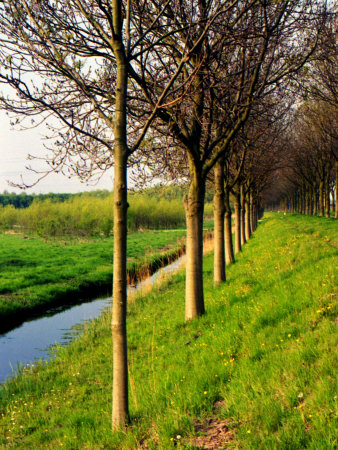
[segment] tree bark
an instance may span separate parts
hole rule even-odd
[[[214,172],[215,182],[214,205],[214,285],[217,286],[226,280],[225,265],[225,232],[224,228],[225,210],[224,174],[224,166],[222,160],[215,165]]]
[[[298,213],[300,213],[301,215],[302,211],[302,202],[301,191],[302,190],[298,189],[298,194],[297,192],[298,198]]]
[[[313,200],[313,215],[317,216],[317,187],[316,182],[313,182],[312,190]]]
[[[305,211],[306,215],[309,215],[310,211],[309,204],[310,206],[309,191],[307,184],[305,187],[305,203],[306,207]]]
[[[319,185],[319,202],[320,216],[324,217],[324,182],[321,178]]]
[[[114,138],[115,142],[114,153],[114,248],[113,283],[112,328],[113,350],[113,382],[112,405],[112,426],[113,430],[123,427],[129,419],[128,402],[128,379],[127,356],[126,318],[127,292],[127,276],[126,271],[127,249],[127,163],[128,153],[126,127],[127,105],[127,66],[122,38],[122,21],[121,6],[117,0],[113,0],[113,19],[117,37],[114,43],[114,50],[117,66],[116,95],[116,107],[114,121]]]
[[[255,201],[253,209],[253,230],[254,232],[257,228],[258,224],[258,205]]]
[[[313,193],[312,186],[309,182],[308,186],[309,198],[309,213],[312,217],[313,213]]]
[[[255,232],[255,205],[253,193],[251,191],[250,196],[250,222],[251,234],[254,230]]]
[[[203,280],[203,215],[205,191],[205,182],[197,175],[196,171],[193,172],[188,196],[185,200],[186,219],[187,225],[186,256],[186,290],[185,313],[185,320],[191,320],[205,313],[204,303]]]
[[[240,194],[241,193],[237,192],[234,194],[235,202],[235,254],[239,253],[241,250],[241,209]]]
[[[335,218],[338,219],[338,161],[336,161],[336,201],[335,205],[336,209],[335,212]]]
[[[325,209],[326,217],[329,218],[330,216],[330,196],[329,177],[329,169],[327,169],[327,175],[325,181],[325,200],[326,198],[325,205]]]
[[[254,205],[253,213],[254,223],[253,221],[254,226],[253,230],[254,232],[257,228],[258,224],[258,204],[255,200]]]
[[[251,199],[250,192],[248,192],[247,196],[246,205],[245,224],[245,232],[247,239],[249,239],[251,235]]]
[[[301,189],[302,201],[302,214],[306,214],[306,202],[305,189],[304,184]]]
[[[113,350],[113,394],[112,425],[113,429],[121,428],[128,420],[128,381],[127,358],[126,317],[126,305],[127,301],[126,288],[127,279],[126,274],[126,248],[127,226],[127,192],[126,188],[127,184],[125,157],[119,150],[115,149],[114,186],[114,262],[112,324]]]
[[[230,195],[229,189],[226,188],[225,193],[225,211],[226,209],[225,216],[225,239],[226,259],[226,263],[227,265],[235,261],[233,248],[232,233],[232,226],[231,219],[232,213],[230,205],[229,195]]]
[[[241,218],[241,245],[243,245],[245,244],[248,237],[246,234],[245,229],[245,220],[246,208],[245,197],[246,199],[245,193],[244,186],[242,183],[240,186],[241,211],[241,214],[240,212]]]

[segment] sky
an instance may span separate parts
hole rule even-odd
[[[10,120],[4,111],[0,111],[0,194],[5,190],[10,192],[21,193],[21,189],[10,186],[6,180],[16,183],[21,183],[21,175],[26,184],[32,184],[37,176],[26,169],[27,164],[37,168],[42,168],[43,164],[37,161],[27,161],[28,154],[41,157],[47,152],[43,145],[44,126],[31,130],[27,130],[21,131],[13,128],[10,124]],[[96,185],[87,185],[81,182],[76,178],[69,179],[61,174],[56,174],[50,175],[33,187],[25,190],[26,194],[55,192],[64,193],[64,192],[71,193],[100,189],[105,189],[112,190],[113,181],[112,180],[113,172],[111,171],[106,173]]]

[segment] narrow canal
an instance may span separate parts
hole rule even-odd
[[[89,302],[87,301],[75,305],[52,308],[40,316],[29,320],[23,323],[19,326],[3,334],[0,334],[0,383],[2,383],[9,377],[16,373],[19,367],[23,367],[29,364],[33,364],[38,360],[48,361],[52,356],[50,349],[53,345],[58,344],[65,345],[78,334],[79,325],[84,323],[97,317],[101,314],[103,310],[111,305],[111,297],[95,299]],[[128,287],[128,296],[132,296],[144,289],[148,289],[159,279],[163,276],[177,271],[185,262],[185,255],[169,265],[164,267],[148,278],[135,285]]]

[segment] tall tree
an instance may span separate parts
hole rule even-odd
[[[188,161],[190,176],[190,186],[185,205],[187,221],[186,309],[186,321],[204,313],[204,304],[202,270],[202,224],[206,177],[218,160],[228,149],[231,142],[248,119],[253,105],[259,98],[288,74],[297,72],[312,53],[316,44],[319,4],[313,1],[298,2],[294,1],[268,2],[249,1],[241,2],[217,2],[225,8],[215,15],[215,3],[201,1],[195,3],[194,8],[179,8],[167,20],[196,21],[200,24],[192,31],[182,33],[179,40],[172,44],[173,52],[189,47],[189,62],[180,74],[181,80],[187,80],[181,83],[182,89],[176,91],[180,101],[173,100],[167,104],[163,104],[155,124],[158,134],[167,138],[168,130],[172,136],[170,145],[174,144],[184,152]],[[199,39],[204,22],[210,24],[203,41]],[[173,70],[165,58],[162,68],[163,71]],[[164,29],[159,29],[159,37]]]
[[[180,21],[173,20],[177,9],[181,8],[181,2],[162,2],[103,0],[63,0],[56,2],[45,0],[15,0],[0,4],[0,30],[2,37],[0,52],[1,63],[4,70],[0,76],[1,82],[12,87],[16,95],[2,96],[1,105],[13,114],[15,123],[30,118],[34,127],[38,121],[46,121],[52,142],[49,146],[49,153],[46,157],[47,168],[40,178],[51,172],[62,172],[69,176],[73,174],[85,179],[96,176],[114,165],[114,255],[112,331],[113,335],[113,405],[112,425],[115,429],[128,421],[128,387],[126,331],[126,276],[127,164],[130,157],[140,146],[152,121],[161,110],[161,104],[175,99],[175,89],[179,89],[181,81],[177,79],[189,59],[194,48],[182,47],[174,56],[174,66],[172,71],[159,70],[160,65],[168,58],[165,52],[172,48],[177,36],[195,29],[197,25],[196,19]],[[203,41],[208,24],[204,23],[199,29],[199,37],[196,45]],[[184,78],[184,83],[190,83],[199,70]],[[159,39],[157,32],[158,28],[163,30]]]

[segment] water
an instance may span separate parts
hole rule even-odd
[[[82,324],[100,315],[102,311],[111,305],[111,297],[97,299],[79,304],[54,308],[47,311],[42,316],[31,319],[14,329],[0,335],[0,384],[17,371],[18,365],[25,366],[29,364],[33,364],[38,360],[48,361],[51,357],[50,347],[56,344],[66,344],[77,335],[77,325]],[[143,290],[151,285],[164,275],[171,273],[179,269],[184,262],[185,258],[183,257],[178,259],[173,263],[159,270],[155,274],[135,285],[128,287],[128,295],[132,295]]]
[[[48,348],[56,343],[67,343],[74,335],[71,328],[78,324],[96,317],[100,314],[102,310],[110,304],[111,300],[109,297],[104,299],[98,299],[91,302],[74,305],[68,309],[59,311],[58,309],[47,311],[44,316],[31,320],[25,322],[20,326],[0,336],[0,383],[4,381],[8,376],[12,375],[12,371],[17,369],[17,364],[24,365],[31,364],[38,360],[48,360],[51,356]]]

